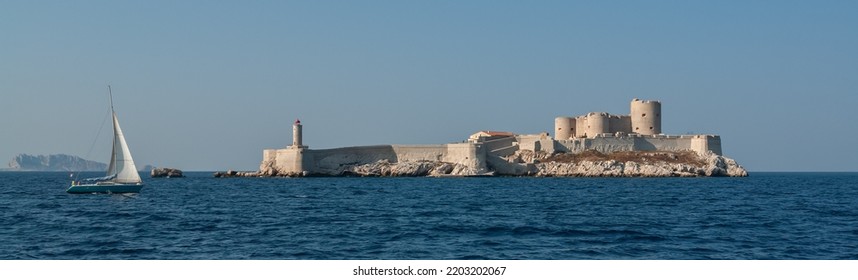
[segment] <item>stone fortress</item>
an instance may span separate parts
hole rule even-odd
[[[555,118],[554,139],[547,133],[523,135],[506,132],[484,131],[477,132],[461,143],[429,145],[385,145],[350,147],[327,149],[311,149],[302,142],[303,126],[298,119],[293,125],[293,143],[284,149],[264,149],[260,171],[248,174],[259,176],[478,176],[504,175],[521,176],[525,175],[546,176],[747,176],[747,172],[731,159],[722,157],[720,136],[714,135],[662,135],[661,102],[635,99],[631,102],[630,115],[613,115],[606,113],[591,113],[576,117],[559,117]],[[609,154],[620,152],[642,152],[663,153],[673,157],[678,153],[693,153],[698,155],[703,166],[686,166],[669,163],[644,163],[612,161],[556,164],[544,161],[554,154],[580,154],[588,151]]]
[[[573,138],[594,138],[599,135],[607,133],[614,134],[625,134],[654,135],[661,134],[661,103],[657,101],[647,101],[635,99],[631,103],[630,115],[613,115],[602,112],[593,112],[586,115],[575,117],[557,117],[555,120],[555,138],[559,140],[566,140]]]
[[[592,149],[605,153],[620,151],[673,151],[690,150],[702,154],[709,150],[718,155],[722,155],[720,136],[714,135],[692,135],[670,136],[662,134],[661,102],[657,101],[650,101],[635,99],[630,103],[630,115],[613,115],[602,112],[593,112],[579,117],[556,117],[555,122],[555,139],[565,152],[580,152],[584,150]]]

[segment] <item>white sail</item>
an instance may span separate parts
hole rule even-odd
[[[115,175],[117,176],[112,180],[117,183],[130,184],[142,182],[123,134],[119,124],[117,116],[114,111],[113,115],[114,137],[113,149],[110,163],[108,171],[108,175]]]

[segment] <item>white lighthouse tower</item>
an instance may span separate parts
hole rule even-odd
[[[303,146],[302,137],[302,125],[299,119],[295,119],[297,120],[293,123],[293,142],[291,148],[295,148],[296,149],[301,148],[305,148],[307,147]]]

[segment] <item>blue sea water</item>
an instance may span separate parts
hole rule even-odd
[[[225,178],[212,178],[211,173],[189,173],[186,179],[148,179],[141,193],[134,195],[72,195],[64,192],[68,182],[68,173],[35,173],[0,172],[0,259],[858,259],[858,173],[753,173],[747,178]]]

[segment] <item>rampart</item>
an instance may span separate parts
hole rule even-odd
[[[384,161],[392,163],[409,162],[441,162],[462,165],[476,172],[487,172],[485,161],[486,152],[481,144],[471,143],[457,143],[453,144],[429,145],[389,145],[363,146],[316,150],[301,148],[271,149],[263,151],[263,162],[260,170],[265,169],[265,165],[272,164],[279,173],[301,175],[319,174],[330,175],[341,175],[348,167]]]
[[[593,138],[576,138],[565,140],[555,140],[554,150],[559,152],[578,153],[588,150],[595,150],[604,153],[609,153],[621,151],[694,151],[701,154],[710,151],[718,155],[722,155],[720,136],[714,135],[684,135],[680,136],[650,135],[646,136],[633,134],[629,135],[622,135],[618,136],[609,134],[603,134]]]

